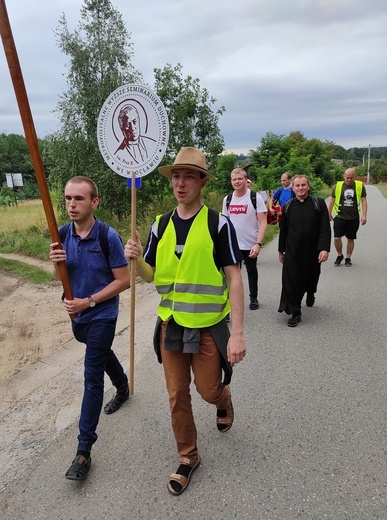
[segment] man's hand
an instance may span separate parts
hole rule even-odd
[[[128,240],[125,246],[125,256],[128,260],[132,260],[142,256],[142,248],[138,231],[136,231],[135,236],[135,240],[131,239]]]
[[[243,335],[235,335],[231,334],[228,342],[227,349],[227,355],[229,363],[233,366],[243,360],[246,354],[246,347],[244,337]]]
[[[56,264],[59,262],[64,261],[66,260],[67,256],[66,257],[66,252],[62,249],[55,249],[56,246],[61,245],[57,242],[50,244],[50,251],[49,256],[53,263]]]
[[[154,268],[149,265],[145,261],[143,257],[143,251],[140,240],[140,235],[136,230],[135,236],[135,240],[129,239],[126,244],[124,249],[126,258],[134,263],[135,260],[137,272],[142,279],[147,282],[151,282],[154,278]]]
[[[63,304],[66,311],[69,315],[75,315],[87,309],[90,305],[89,298],[74,298],[73,300],[69,300],[65,298],[63,301]]]
[[[259,255],[260,249],[260,248],[259,244],[255,244],[251,249],[249,255],[250,258],[255,258]]]

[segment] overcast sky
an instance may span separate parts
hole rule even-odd
[[[268,132],[287,135],[291,131],[300,130],[306,137],[332,141],[346,148],[354,146],[387,146],[387,71],[386,60],[387,38],[387,0],[216,0],[141,0],[112,0],[112,4],[121,13],[134,45],[133,65],[142,73],[146,82],[153,88],[153,69],[181,63],[183,76],[199,77],[202,88],[206,87],[217,100],[217,106],[225,105],[226,111],[220,119],[220,127],[228,152],[245,153],[259,146],[261,138]],[[67,57],[60,53],[53,33],[61,14],[65,13],[71,32],[78,26],[83,0],[5,0],[38,138],[58,129],[58,123],[53,110],[66,86],[65,80]],[[0,51],[0,132],[24,134],[2,45]]]

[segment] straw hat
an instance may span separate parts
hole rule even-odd
[[[206,163],[205,155],[199,150],[193,147],[182,147],[178,153],[173,164],[174,165],[163,166],[159,167],[159,172],[171,180],[173,171],[178,168],[187,168],[202,173],[208,179],[216,179],[214,176],[207,172],[208,165]]]

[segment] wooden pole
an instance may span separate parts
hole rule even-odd
[[[17,52],[14,41],[5,3],[5,0],[0,0],[0,32],[10,73],[14,88],[24,130],[27,142],[29,148],[36,177],[43,204],[51,238],[53,242],[61,243],[60,237],[58,231],[55,214],[53,209],[43,165],[38,144],[36,133],[27,95]],[[69,300],[73,300],[73,295],[65,262],[60,262],[58,265],[65,296]]]
[[[129,363],[129,377],[130,395],[133,395],[134,391],[134,351],[135,329],[135,297],[136,291],[135,292],[136,283],[136,258],[131,261],[131,296],[130,319],[130,340]],[[131,237],[134,241],[136,238],[136,181],[135,173],[133,170],[131,180]]]

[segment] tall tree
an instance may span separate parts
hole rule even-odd
[[[163,102],[169,116],[170,128],[170,135],[168,152],[170,156],[175,156],[181,146],[194,146],[204,151],[211,163],[215,166],[214,162],[224,148],[224,140],[220,133],[218,124],[219,118],[225,111],[225,107],[214,108],[216,101],[206,88],[201,87],[200,80],[189,75],[184,79],[182,75],[182,67],[179,63],[174,67],[168,63],[163,69],[155,69],[155,91]]]
[[[23,187],[17,189],[18,193],[18,199],[33,198],[39,197],[39,192],[33,167],[31,157],[25,137],[17,134],[6,134],[2,133],[0,136],[0,192],[5,185],[6,173],[22,173]]]
[[[293,154],[297,154],[301,157],[308,156],[312,167],[312,171],[315,176],[321,178],[325,182],[330,179],[328,174],[326,178],[326,173],[330,170],[331,164],[331,159],[333,156],[332,144],[323,142],[316,138],[314,138],[305,140],[302,142],[297,143],[293,149]]]
[[[271,132],[267,132],[261,140],[260,146],[255,150],[250,150],[249,156],[252,162],[251,171],[257,183],[258,189],[271,191],[276,188],[281,175],[286,169],[286,165],[290,157],[291,145],[291,139],[283,135],[277,135]]]
[[[32,163],[31,158],[26,140],[24,136],[16,134],[10,134],[0,133],[0,173],[22,173],[24,178],[27,178],[32,181],[35,180],[35,176]]]
[[[265,168],[269,167],[274,159],[278,167],[285,166],[289,158],[291,147],[291,140],[284,135],[277,135],[271,132],[267,132],[265,136],[261,140],[260,146],[255,150],[250,150],[250,155],[253,161],[257,166]]]
[[[67,76],[67,91],[63,93],[57,107],[61,126],[59,131],[48,138],[46,149],[50,156],[46,159],[52,166],[52,181],[60,190],[71,176],[83,174],[88,175],[96,181],[103,195],[102,203],[119,216],[129,209],[130,203],[125,179],[113,173],[105,164],[99,151],[96,131],[99,112],[105,100],[112,91],[126,83],[142,83],[141,74],[135,70],[131,63],[133,53],[131,40],[120,13],[114,8],[109,0],[85,0],[81,10],[81,20],[75,32],[70,32],[65,15],[60,18],[56,34],[59,48],[70,58]]]
[[[228,193],[232,191],[231,179],[230,176],[231,172],[237,165],[237,154],[226,154],[220,156],[216,168],[215,175],[217,179],[216,184],[216,190],[226,195]]]

